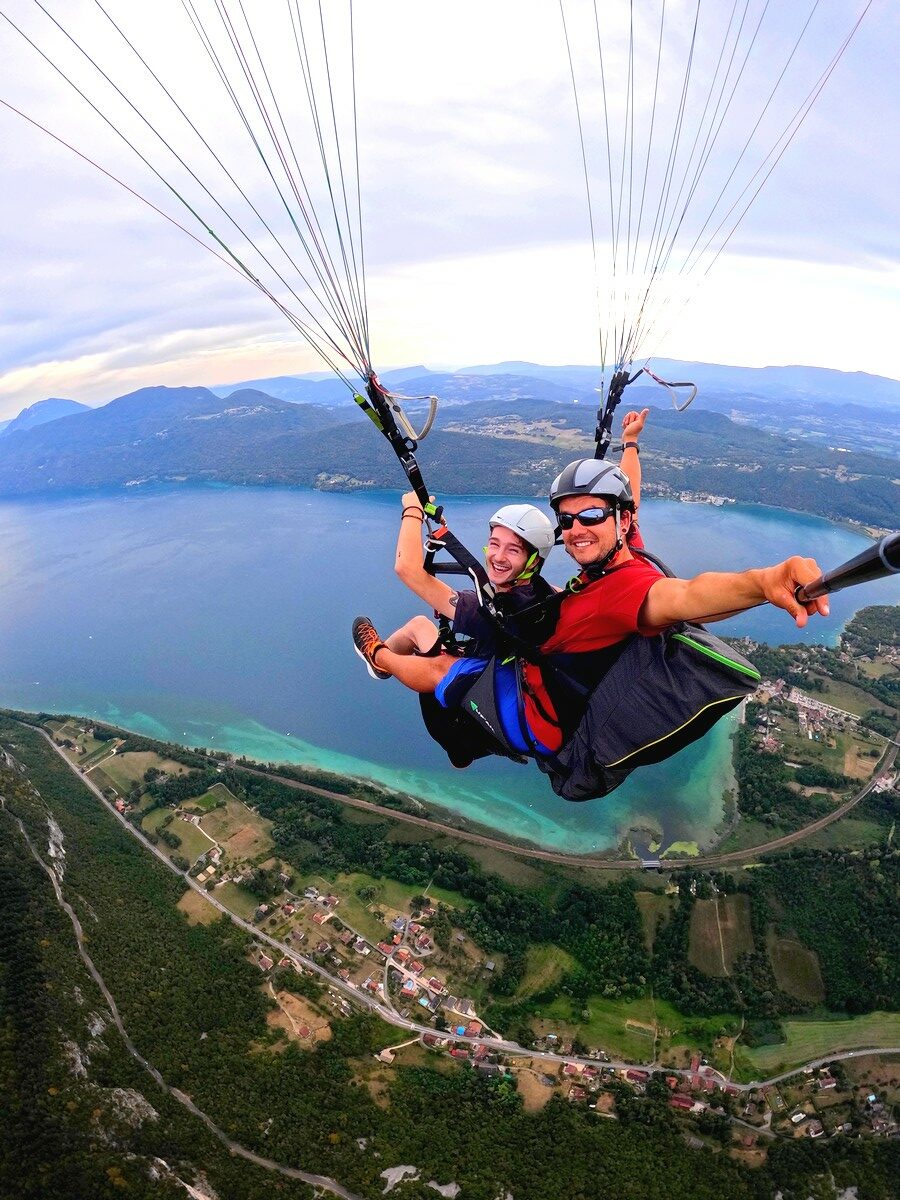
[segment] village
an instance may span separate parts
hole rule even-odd
[[[753,1162],[773,1137],[900,1136],[894,1115],[898,1084],[890,1060],[876,1062],[873,1083],[856,1062],[796,1073],[779,1084],[749,1088],[736,1084],[697,1052],[686,1067],[658,1070],[648,1063],[618,1063],[608,1048],[575,1046],[570,1036],[548,1030],[515,1051],[479,1016],[477,996],[497,967],[461,929],[453,927],[449,951],[436,945],[432,927],[445,901],[363,877],[340,881],[298,877],[274,855],[270,824],[219,783],[175,809],[154,806],[144,788],[147,778],[185,773],[184,765],[149,752],[120,752],[122,739],[98,739],[90,722],[60,721],[50,730],[59,749],[102,790],[105,798],[195,882],[179,903],[189,921],[219,920],[219,911],[203,899],[202,891],[266,936],[248,940],[247,957],[261,972],[261,986],[272,999],[271,1033],[310,1050],[331,1037],[332,1022],[354,1012],[353,993],[419,1029],[377,1053],[368,1086],[384,1088],[387,1071],[437,1056],[489,1079],[514,1084],[527,1110],[537,1111],[556,1095],[605,1119],[616,1119],[617,1108],[629,1095],[656,1097],[684,1121],[684,1135],[691,1145],[708,1144],[710,1137]],[[853,716],[777,682],[768,686],[770,698],[796,707],[798,727],[824,739],[855,724]],[[267,885],[266,899],[254,892],[262,878]]]

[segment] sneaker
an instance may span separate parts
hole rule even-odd
[[[374,679],[385,680],[391,677],[389,672],[380,669],[373,663],[373,655],[386,645],[380,638],[369,618],[361,616],[354,620],[352,630],[355,651],[366,664],[367,671]]]

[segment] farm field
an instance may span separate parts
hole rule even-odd
[[[181,839],[181,845],[173,850],[161,841],[158,847],[170,858],[177,853],[193,864],[200,855],[211,848],[212,842],[203,832],[191,823],[176,819],[170,822],[168,829]],[[159,808],[153,810],[142,819],[142,828],[147,831],[156,833],[166,817],[171,815],[171,809]]]
[[[826,703],[860,716],[874,708],[886,713],[894,711],[887,706],[879,702],[876,698],[846,682],[825,677],[817,676],[823,680],[823,690],[820,694]]]
[[[825,991],[817,955],[798,941],[791,938],[778,938],[773,928],[767,931],[767,945],[770,959],[779,988],[799,1000],[815,1004],[824,1001]]]
[[[703,973],[715,977],[729,976],[734,961],[742,954],[753,950],[753,942],[750,917],[749,896],[736,893],[711,899],[696,901],[691,916],[688,959],[690,963]]]
[[[318,874],[296,875],[292,886],[294,891],[302,892],[305,886],[310,884],[322,890],[324,886],[333,889],[341,901],[336,913],[367,938],[377,940],[385,935],[385,923],[377,919],[370,908],[375,908],[389,915],[399,913],[409,916],[411,911],[409,902],[412,897],[425,891],[424,887],[408,885],[386,878],[379,879],[363,873],[340,873],[330,879]],[[454,908],[466,908],[467,902],[457,893],[431,886],[427,890],[428,897]],[[366,888],[375,889],[373,901],[363,901],[357,893]]]
[[[215,898],[231,911],[247,920],[251,920],[259,904],[259,899],[241,886],[229,882],[217,886],[214,890]]]
[[[652,952],[654,939],[658,928],[668,922],[672,912],[674,901],[674,897],[659,893],[646,891],[635,892],[635,899],[641,914],[644,930],[644,941],[648,952]]]
[[[197,811],[203,813],[207,813],[215,808],[217,804],[222,803],[227,805],[228,801],[238,802],[231,791],[223,783],[216,783],[205,793],[198,797],[194,797],[184,803],[183,807],[188,811]]]
[[[210,924],[222,918],[222,914],[192,888],[189,888],[178,902],[177,906],[186,916],[190,924]]]
[[[777,1045],[743,1049],[743,1054],[762,1074],[771,1075],[794,1066],[844,1050],[872,1047],[900,1047],[900,1013],[876,1012],[844,1020],[784,1020],[786,1041]]]
[[[600,1047],[611,1056],[632,1060],[651,1061],[655,1049],[660,1060],[682,1063],[686,1056],[686,1048],[700,1045],[711,1047],[714,1039],[724,1032],[737,1032],[739,1019],[728,1013],[702,1017],[687,1017],[667,1002],[648,996],[630,1000],[618,1000],[592,995],[583,1004],[561,995],[541,1011],[540,1019],[531,1023],[543,1033],[553,1032],[560,1036],[574,1036],[592,1047]],[[586,1020],[581,1017],[584,1010],[589,1014]]]
[[[538,994],[555,985],[576,965],[572,956],[562,949],[552,944],[530,946],[528,951],[526,970],[517,990],[515,999]]]
[[[169,775],[178,775],[186,773],[189,768],[173,760],[164,758],[152,751],[131,751],[117,755],[104,764],[103,770],[120,790],[127,790],[131,783],[142,781],[144,773],[153,766]]]
[[[224,808],[215,808],[202,818],[202,829],[218,843],[229,858],[241,861],[254,859],[272,849],[274,845],[271,835],[272,822],[256,814],[240,801],[229,799]]]

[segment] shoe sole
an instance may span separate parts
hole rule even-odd
[[[372,678],[381,681],[387,680],[391,677],[389,673],[382,671],[375,667],[361,650],[354,645],[354,651],[364,663],[369,674]]]

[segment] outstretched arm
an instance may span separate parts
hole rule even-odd
[[[622,440],[626,445],[620,461],[620,468],[628,476],[635,504],[635,517],[639,509],[642,477],[640,459],[637,446],[629,446],[628,443],[637,443],[649,413],[649,408],[639,411],[633,410],[624,416],[622,424]]]
[[[818,613],[827,617],[829,610],[827,598],[823,597],[804,606],[794,599],[796,586],[809,583],[819,577],[821,570],[813,559],[793,557],[777,565],[735,573],[705,573],[688,580],[663,578],[653,584],[641,608],[640,621],[643,627],[664,627],[680,621],[701,621],[738,613],[767,602],[788,612],[800,628],[806,626],[809,616]]]
[[[422,528],[425,516],[416,493],[411,491],[402,496],[402,513],[395,558],[395,572],[404,584],[436,612],[450,618],[454,616],[455,611],[456,595],[451,588],[425,571],[423,561]]]

